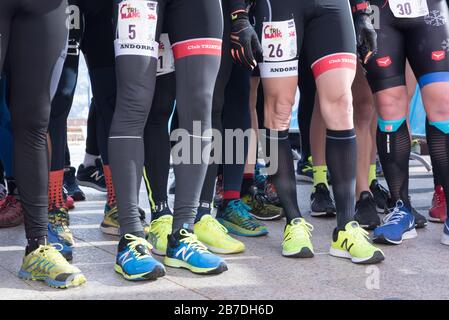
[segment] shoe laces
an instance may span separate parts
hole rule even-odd
[[[195,234],[191,233],[184,229],[180,230],[180,235],[184,237],[178,241],[187,245],[187,250],[191,249],[200,253],[208,253],[208,249],[207,248],[204,244],[200,242]]]
[[[290,240],[293,234],[301,237],[305,235],[310,238],[312,236],[312,232],[314,229],[313,225],[305,221],[305,219],[296,218],[290,223],[291,227],[288,234],[287,234],[285,238],[284,243],[289,240]],[[299,220],[300,222],[294,223]]]
[[[404,217],[409,214],[401,209],[404,207],[404,203],[400,200],[398,200],[395,207],[391,209],[390,210],[388,214],[384,217],[383,221],[383,225],[396,225],[401,221],[403,217]]]
[[[33,252],[34,255],[38,255],[41,256],[51,262],[52,264],[57,265],[69,265],[68,261],[62,256],[63,255],[59,252],[62,251],[63,247],[61,244],[57,243],[51,243],[53,244],[40,245],[38,249]],[[39,264],[39,267],[47,272],[53,267],[51,264]]]
[[[149,255],[149,251],[152,249],[152,245],[146,240],[142,238],[135,236],[131,234],[125,234],[125,239],[130,241],[127,246],[132,251],[134,255],[137,260],[140,260],[147,257]],[[137,250],[137,246],[142,246],[148,248],[148,253]]]
[[[231,203],[230,204],[233,215],[239,222],[243,227],[253,230],[259,227],[260,225],[251,215],[249,212],[252,209],[241,201],[235,201]]]
[[[436,202],[438,206],[444,206],[446,201],[445,196],[445,195],[438,191],[434,192],[434,202]]]
[[[206,224],[209,229],[210,226],[210,229],[215,230],[222,233],[227,234],[228,232],[227,228],[225,227],[214,218],[212,216],[208,216],[210,217],[206,218]]]
[[[150,227],[154,230],[159,234],[169,233],[171,226],[171,215],[165,215],[155,220],[151,221]]]
[[[354,238],[360,240],[364,241],[368,241],[369,239],[369,232],[360,227],[358,223],[354,221],[353,224],[357,224],[358,225],[346,231],[349,234]]]

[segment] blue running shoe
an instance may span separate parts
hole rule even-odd
[[[395,206],[383,220],[383,224],[374,230],[374,234],[373,241],[377,243],[392,244],[401,244],[403,240],[410,239],[417,237],[417,233],[415,227],[415,218],[409,209],[405,207],[402,201],[398,201]]]
[[[445,245],[449,246],[449,218],[447,218],[445,223],[443,233],[443,235],[441,239],[441,243]]]
[[[217,214],[216,218],[230,233],[235,235],[251,237],[262,236],[268,234],[268,230],[267,227],[256,219],[250,214],[251,208],[247,205],[240,199],[229,201],[225,207],[220,207]]]
[[[170,267],[187,269],[196,274],[219,274],[227,270],[227,266],[224,260],[220,257],[208,251],[207,247],[198,240],[196,235],[184,229],[182,229],[168,237],[167,253],[164,259],[164,264]]]
[[[66,260],[71,261],[73,257],[74,238],[68,226],[69,224],[69,217],[67,209],[63,207],[59,208],[53,207],[48,213],[48,242],[52,244],[56,244],[62,246],[60,252]]]
[[[123,276],[127,280],[133,281],[150,280],[154,280],[165,275],[165,269],[163,265],[151,256],[152,245],[144,239],[127,233],[120,241],[115,266],[115,271]]]

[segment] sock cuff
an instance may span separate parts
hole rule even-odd
[[[255,174],[253,173],[246,173],[243,175],[243,179],[254,179]]]
[[[435,127],[445,134],[449,134],[449,120],[445,120],[447,121],[428,121],[429,125]]]
[[[239,199],[240,197],[240,191],[232,190],[226,190],[228,191],[224,191],[223,195],[223,199],[228,200]]]
[[[333,130],[327,129],[326,133],[327,137],[328,138],[338,140],[344,140],[355,139],[356,137],[356,132],[354,128],[353,129],[343,130]]]
[[[270,129],[265,129],[265,131],[264,136],[269,139],[282,140],[288,139],[289,134],[289,130],[278,131]]]
[[[401,126],[402,126],[405,121],[406,123],[406,117],[394,120],[385,120],[379,117],[378,118],[378,125],[379,129],[383,132],[394,132],[398,131]]]

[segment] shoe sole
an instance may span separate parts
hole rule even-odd
[[[0,225],[0,229],[5,228],[11,228],[21,225],[23,222],[23,218],[20,219],[7,224],[2,224]]]
[[[164,259],[164,264],[170,267],[175,268],[182,268],[187,269],[196,274],[208,275],[219,274],[228,270],[227,265],[224,263],[220,263],[220,265],[215,268],[198,268],[191,265],[184,261],[172,258],[166,257]]]
[[[287,253],[284,251],[282,251],[282,255],[285,257],[290,258],[313,258],[314,256],[314,252],[310,249],[306,247],[303,247],[299,252],[293,253]]]
[[[449,246],[449,235],[443,234],[442,238],[441,239],[441,244]]]
[[[164,268],[160,266],[156,266],[152,271],[144,273],[134,275],[130,275],[125,272],[121,267],[120,265],[116,264],[115,264],[114,268],[117,273],[122,275],[126,280],[133,281],[149,281],[156,280],[157,278],[165,276],[166,272]]]
[[[94,183],[86,181],[84,181],[76,179],[77,184],[81,186],[86,187],[92,188],[98,191],[103,192],[107,192],[107,190],[106,188],[102,188],[97,185]]]
[[[284,215],[283,213],[276,215],[274,215],[269,217],[263,216],[259,216],[252,213],[250,213],[253,217],[259,220],[264,221],[271,221],[283,219]]]
[[[385,208],[381,207],[380,207],[376,205],[376,211],[381,214],[383,214],[385,212]]]
[[[424,222],[419,223],[415,222],[415,227],[416,229],[420,229],[425,228],[428,224],[428,222],[426,221]]]
[[[361,258],[354,257],[348,252],[344,250],[342,250],[336,249],[331,247],[329,253],[332,256],[340,258],[350,259],[353,263],[358,264],[374,264],[379,263],[385,259],[385,258],[384,254],[380,251],[375,251],[374,253],[371,257]]]
[[[166,254],[166,252],[163,252],[158,250],[153,247],[152,251],[151,249],[152,253],[153,253],[159,256],[165,256]]]
[[[447,219],[442,220],[438,218],[435,218],[429,215],[428,214],[427,220],[428,218],[428,221],[436,223],[445,223],[445,220]]]
[[[331,218],[336,217],[336,212],[334,211],[329,210],[327,211],[311,211],[311,216],[314,217],[318,217]]]
[[[235,250],[227,250],[222,248],[218,248],[213,246],[211,246],[204,242],[201,242],[212,252],[218,254],[236,254],[241,253],[245,251],[245,247]]]
[[[52,279],[48,277],[34,277],[32,274],[21,269],[18,274],[19,278],[24,280],[37,281],[43,281],[49,286],[53,288],[63,289],[67,289],[67,288],[80,286],[87,282],[86,278],[80,273],[70,275],[65,281],[59,281]]]
[[[411,230],[404,232],[400,240],[394,240],[386,238],[385,237],[384,235],[381,235],[377,237],[373,238],[374,243],[389,244],[398,245],[402,244],[403,240],[407,240],[412,239],[417,237],[418,235],[415,228],[411,229]]]
[[[119,228],[108,226],[101,224],[100,226],[100,230],[104,233],[110,235],[116,236],[120,236],[120,233]]]
[[[361,227],[366,230],[373,230],[379,226],[380,226],[380,224],[370,225],[360,224],[359,222],[360,227]]]
[[[313,178],[311,178],[306,176],[295,174],[296,180],[296,181],[300,182],[304,182],[313,183]]]

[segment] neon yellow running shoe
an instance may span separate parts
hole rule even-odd
[[[153,245],[152,252],[158,255],[165,256],[167,248],[167,236],[172,233],[172,229],[173,217],[172,215],[164,215],[159,218],[154,220],[150,224],[150,228],[148,233],[147,240]]]
[[[226,254],[239,253],[244,251],[245,247],[243,243],[233,238],[228,234],[228,230],[222,225],[213,217],[208,214],[202,217],[194,226],[194,232],[197,236],[199,241],[206,245],[210,251],[215,253],[222,254]]]
[[[368,238],[369,233],[360,227],[358,223],[352,220],[351,222],[347,223],[344,231],[335,229],[333,235],[333,239],[330,250],[330,255],[343,258],[351,259],[352,262],[358,264],[373,264],[381,262],[385,259],[384,253],[379,249],[372,245]]]
[[[296,218],[291,221],[286,227],[284,231],[284,240],[282,244],[283,249],[281,254],[286,257],[306,258],[310,258],[314,256],[313,246],[310,239],[311,237],[311,233],[313,230],[313,226],[306,222],[305,218]]]
[[[100,228],[102,232],[109,235],[113,235],[117,236],[120,235],[118,217],[118,212],[117,205],[115,204],[111,206],[107,205],[106,203],[104,210],[104,217],[102,222]]]
[[[55,247],[51,245],[41,245],[38,249],[34,250],[23,258],[23,263],[18,275],[21,279],[43,281],[51,287],[58,288],[66,288],[79,286],[85,283],[86,279],[78,268],[68,263],[67,261]]]

